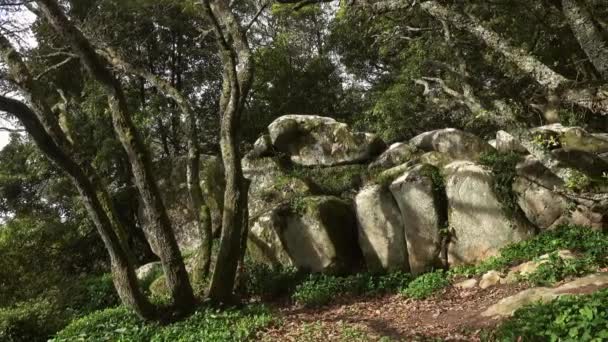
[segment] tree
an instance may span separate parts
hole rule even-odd
[[[220,133],[220,144],[225,173],[226,185],[224,197],[224,207],[219,250],[209,289],[209,296],[213,301],[226,302],[231,299],[239,260],[241,255],[242,237],[245,223],[246,202],[248,186],[242,174],[241,159],[239,148],[239,121],[252,83],[253,71],[252,55],[246,34],[236,16],[231,10],[227,1],[223,0],[203,0],[203,11],[215,34],[223,66],[223,84],[220,105],[221,126]]]
[[[142,141],[136,128],[131,119],[125,96],[119,81],[112,74],[107,65],[96,52],[89,40],[73,25],[65,15],[57,2],[53,0],[41,0],[37,2],[44,16],[58,33],[71,45],[74,52],[80,59],[92,77],[100,83],[106,92],[114,128],[129,158],[136,185],[143,200],[150,229],[156,236],[159,242],[159,254],[176,309],[187,313],[191,311],[195,302],[193,293],[178,246],[172,231],[171,225],[154,176],[148,151]]]

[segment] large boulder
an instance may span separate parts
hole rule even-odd
[[[603,229],[603,214],[593,211],[586,207],[573,203],[554,190],[564,188],[564,182],[532,156],[528,156],[516,166],[517,176],[513,183],[513,190],[517,195],[518,204],[529,221],[541,229],[552,229],[561,224],[567,223],[588,226],[595,229]]]
[[[488,257],[497,255],[500,249],[506,245],[526,239],[532,235],[533,229],[525,220],[516,215],[508,218],[493,189],[494,180],[492,172],[483,166],[471,162],[457,161],[446,166],[444,170],[446,179],[446,191],[449,209],[450,237],[450,243],[448,247],[448,261],[450,265],[474,264]]]
[[[440,229],[445,222],[445,201],[438,192],[432,178],[432,172],[440,172],[430,164],[421,164],[413,167],[391,183],[390,189],[399,206],[404,226],[405,236],[409,258],[409,263],[412,274],[420,274],[440,265],[441,238]]]
[[[393,144],[375,160],[369,165],[369,169],[386,169],[391,168],[395,166],[400,165],[409,161],[416,156],[417,149],[406,143],[397,143]]]
[[[361,252],[358,246],[355,215],[350,204],[340,199],[329,196],[313,196],[294,199],[291,204],[278,207],[266,216],[261,217],[253,226],[249,234],[248,245],[253,249],[249,253],[255,261],[288,266],[292,265],[303,271],[330,273],[345,273],[360,267],[361,261]]]
[[[408,257],[401,214],[397,205],[388,188],[381,185],[372,185],[360,190],[355,199],[355,207],[358,223],[358,231],[359,243],[368,269],[372,271],[389,271],[408,270]]]
[[[281,239],[281,235],[285,225],[285,212],[283,208],[278,208],[263,214],[254,221],[250,229],[248,237],[248,246],[247,251],[252,258],[258,262],[270,265],[274,267],[280,266],[285,267],[289,267],[293,266],[293,262],[286,250]]]
[[[306,182],[298,178],[290,176],[285,172],[277,159],[269,157],[259,158],[251,158],[245,157],[242,162],[244,177],[250,180],[248,208],[250,220],[255,221],[259,216],[263,215],[278,206],[287,202],[294,197],[306,195],[310,193],[310,189]]]
[[[355,214],[350,204],[338,198],[330,196],[315,196],[300,199],[295,206],[291,208],[292,214],[287,216],[285,229],[282,236],[285,246],[295,265],[300,269],[317,272],[343,273],[355,269],[361,265],[361,251],[357,242],[357,231]]]
[[[410,145],[424,151],[435,151],[447,154],[454,160],[464,160],[477,161],[482,153],[493,151],[495,149],[485,141],[473,134],[456,129],[451,128],[447,128],[423,133],[415,137],[410,140]]]
[[[270,139],[275,149],[288,155],[293,163],[308,166],[320,165],[325,166],[359,163],[370,160],[381,152],[384,145],[380,138],[373,134],[352,131],[346,124],[338,122],[331,118],[311,115],[285,115],[275,120],[268,128]]]

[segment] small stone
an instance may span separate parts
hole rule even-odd
[[[463,281],[456,284],[454,284],[454,287],[461,289],[469,289],[474,288],[477,284],[477,279],[473,278],[472,279],[468,279]]]
[[[485,289],[490,287],[495,286],[500,283],[501,279],[501,275],[498,271],[492,270],[483,275],[481,281],[479,282],[479,286],[481,289]]]

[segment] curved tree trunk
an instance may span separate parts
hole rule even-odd
[[[191,312],[194,308],[195,300],[193,292],[162,198],[154,177],[149,154],[130,116],[126,100],[119,82],[113,75],[102,59],[98,56],[90,42],[83,35],[67,18],[55,0],[38,0],[37,2],[44,16],[54,28],[71,46],[89,72],[103,87],[106,91],[114,129],[126,152],[132,167],[136,185],[143,200],[150,229],[159,242],[159,255],[167,281],[176,309],[184,313]]]
[[[21,123],[43,153],[61,169],[66,172],[76,187],[84,202],[86,210],[98,231],[110,256],[114,285],[123,303],[134,311],[141,317],[145,319],[155,319],[155,309],[142,293],[137,280],[133,266],[126,252],[123,248],[109,218],[100,201],[95,187],[77,163],[62,150],[38,119],[38,115],[26,105],[18,101],[0,96],[0,109],[14,115]]]

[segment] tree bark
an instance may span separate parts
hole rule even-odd
[[[188,157],[186,165],[187,183],[191,204],[198,231],[201,237],[201,250],[199,254],[203,260],[201,260],[202,273],[198,276],[207,277],[209,272],[209,264],[211,252],[212,233],[208,206],[206,205],[200,183],[200,150],[198,142],[199,139],[196,113],[185,96],[174,86],[169,82],[156,75],[142,68],[138,68],[128,62],[113,51],[108,49],[105,51],[100,51],[100,54],[106,58],[111,64],[122,69],[126,72],[134,73],[145,79],[157,88],[157,89],[175,102],[182,113],[186,115],[188,122],[188,139],[187,143],[188,149]]]
[[[591,14],[584,3],[579,0],[562,0],[562,11],[568,22],[570,28],[589,60],[604,80],[608,80],[608,45],[599,29],[595,25]]]
[[[243,228],[243,218],[246,205],[246,195],[243,191],[244,178],[242,173],[241,158],[238,143],[238,126],[243,106],[251,85],[253,70],[251,53],[246,36],[226,0],[203,0],[204,13],[211,24],[215,33],[223,64],[223,89],[220,101],[221,122],[220,135],[220,145],[225,172],[226,184],[220,246],[209,290],[209,296],[212,301],[219,302],[227,302],[231,300],[239,260],[241,252],[241,239]]]
[[[131,119],[127,104],[121,85],[87,39],[68,19],[59,6],[56,0],[36,0],[42,13],[52,26],[70,45],[92,77],[100,83],[106,92],[114,129],[126,152],[132,167],[136,185],[143,200],[150,230],[156,237],[159,243],[159,255],[175,307],[181,313],[189,313],[194,309],[195,299],[181,255],[159,190],[154,177],[149,154],[134,124]]]
[[[38,147],[44,154],[69,176],[84,201],[85,207],[99,234],[110,256],[114,285],[123,303],[134,311],[143,319],[152,319],[156,318],[154,308],[140,290],[133,266],[117,235],[107,214],[99,198],[94,185],[77,163],[66,154],[54,140],[40,121],[37,114],[24,103],[0,96],[0,109],[12,114],[19,120]]]

